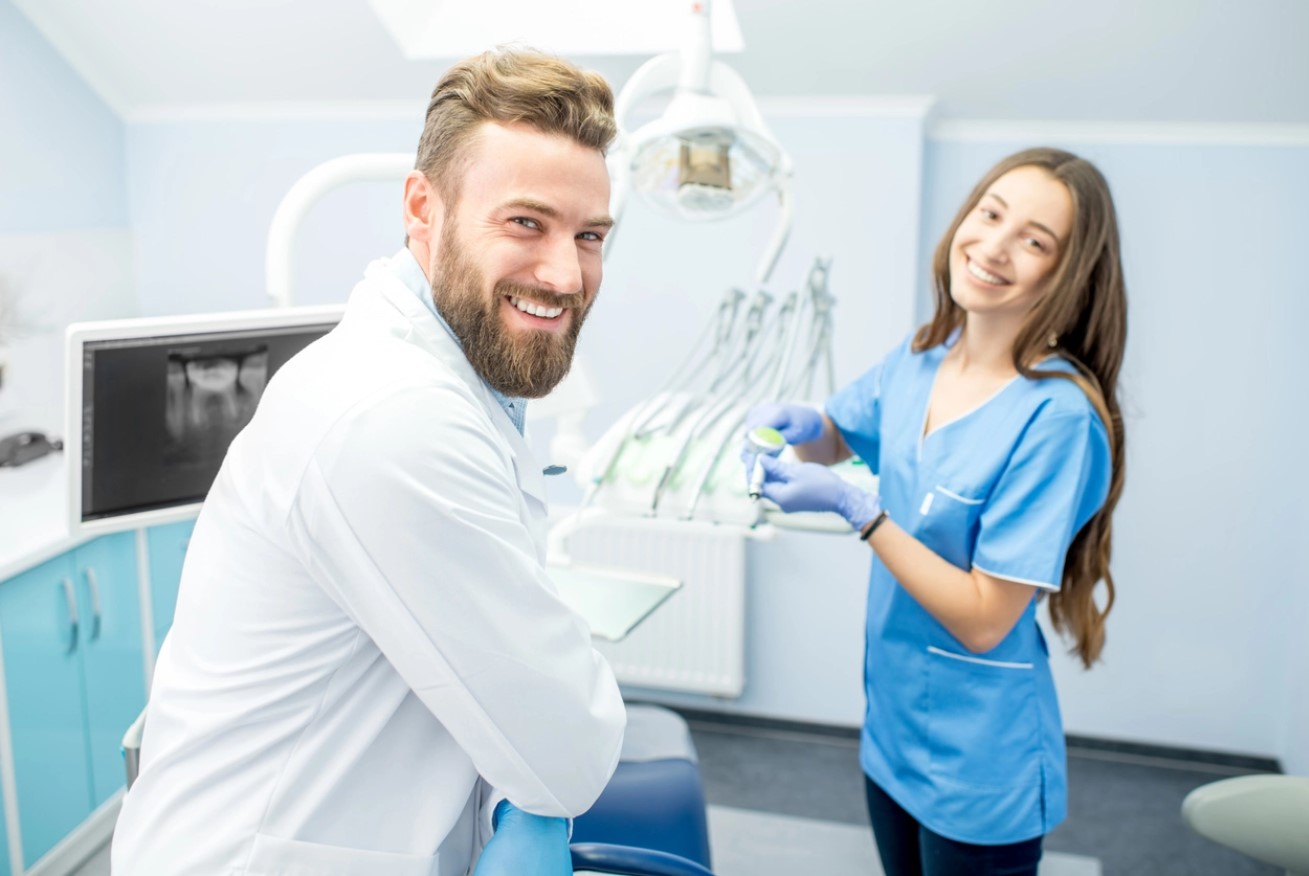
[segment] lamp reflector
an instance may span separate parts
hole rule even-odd
[[[748,130],[714,127],[684,130],[654,138],[637,149],[631,164],[633,188],[645,199],[664,212],[695,221],[727,217],[747,207],[770,188],[774,168],[780,159],[779,150],[766,139]]]

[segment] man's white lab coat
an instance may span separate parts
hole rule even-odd
[[[140,777],[125,801],[113,843],[114,874],[277,874],[351,876],[443,876],[464,873],[486,833],[477,816],[490,786],[533,813],[569,817],[587,809],[605,785],[619,757],[625,714],[616,682],[581,621],[560,601],[544,570],[545,503],[541,466],[455,342],[383,261],[371,265],[336,329],[284,365],[270,382],[253,421],[233,443],[195,527],[185,563],[175,619],[156,666],[145,730]]]

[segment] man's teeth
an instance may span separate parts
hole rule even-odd
[[[548,307],[523,299],[511,296],[509,298],[510,303],[519,310],[534,316],[551,319],[555,318],[562,314],[564,308],[558,307]]]
[[[974,276],[990,284],[1003,284],[1007,282],[1004,278],[990,273],[981,268],[974,262],[971,259],[966,261],[967,270]]]

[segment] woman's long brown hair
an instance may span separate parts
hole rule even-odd
[[[913,348],[918,352],[941,344],[964,323],[965,314],[950,295],[950,250],[957,228],[998,178],[1017,167],[1041,167],[1066,186],[1073,200],[1074,218],[1068,242],[1044,294],[1031,311],[1013,346],[1013,365],[1026,378],[1061,378],[1073,381],[1086,393],[1104,422],[1110,441],[1112,476],[1105,504],[1075,536],[1066,556],[1061,590],[1049,594],[1049,609],[1054,628],[1075,640],[1072,650],[1088,669],[1099,659],[1105,640],[1105,620],[1113,605],[1116,593],[1110,569],[1113,512],[1122,492],[1124,480],[1124,430],[1116,388],[1126,340],[1126,298],[1115,209],[1106,180],[1091,163],[1063,150],[1035,147],[1000,160],[977,184],[936,248],[932,264],[936,314],[916,332]],[[1053,351],[1073,364],[1076,373],[1033,368]],[[1107,591],[1101,607],[1096,603],[1094,588],[1102,580]],[[1051,350],[1049,340],[1057,336],[1057,349]]]

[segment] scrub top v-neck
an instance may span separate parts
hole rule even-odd
[[[907,339],[876,366],[828,400],[827,412],[851,449],[878,475],[883,506],[898,525],[953,565],[1052,591],[1060,588],[1065,556],[1074,536],[1105,502],[1111,477],[1109,442],[1103,423],[1083,391],[1069,379],[1016,377],[980,405],[924,434],[927,407],[946,344],[914,354]],[[1045,642],[1036,621],[1035,597],[1006,639],[986,654],[972,654],[908,594],[874,555],[868,597],[865,678],[868,703],[861,743],[861,765],[870,778],[931,831],[958,841],[982,844],[1013,843],[1045,834],[1066,815],[1066,763],[1061,722]],[[1072,372],[1069,362],[1051,357],[1040,368]]]

